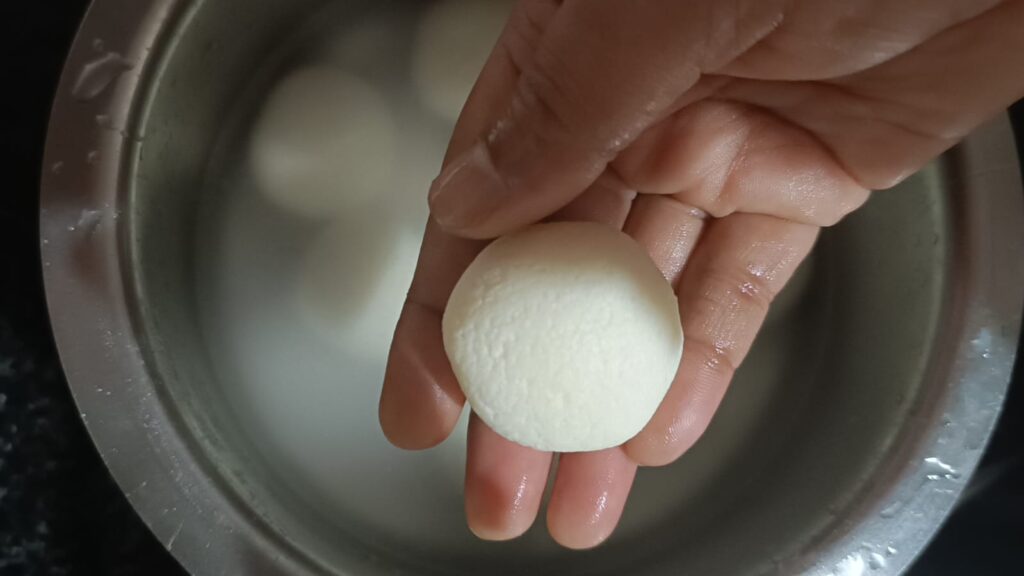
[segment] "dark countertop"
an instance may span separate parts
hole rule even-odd
[[[0,122],[0,158],[3,162],[4,186],[0,198],[0,324],[0,575],[183,575],[183,571],[144,526],[111,479],[82,426],[60,370],[43,300],[37,226],[38,175],[49,108],[65,52],[87,3],[83,0],[55,0],[40,2],[0,2],[0,44],[4,57],[0,66],[4,92],[9,99]],[[962,503],[910,574],[917,576],[950,575],[996,575],[1020,573],[1017,548],[1024,543],[1024,449],[1020,444],[1024,402],[1019,361],[1014,384],[998,429],[985,458]],[[1024,106],[1018,104],[1013,111],[1016,126],[1024,128]]]
[[[0,195],[0,257],[0,575],[180,575],[184,573],[142,524],[109,476],[80,421],[60,369],[45,310],[38,247],[38,176],[49,108],[66,51],[87,4],[86,0],[46,0],[39,2],[0,2],[0,69],[4,113],[0,118],[0,156],[4,181]]]

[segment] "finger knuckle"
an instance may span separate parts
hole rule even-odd
[[[734,302],[736,303],[721,307],[726,310],[733,306],[742,308],[744,312],[751,313],[766,314],[770,304],[776,295],[775,291],[766,279],[745,269],[729,270],[722,270],[713,268],[709,271],[708,282],[725,296],[727,304]]]
[[[513,114],[521,116],[522,125],[529,126],[533,137],[541,144],[558,145],[567,145],[578,133],[578,123],[574,110],[578,105],[570,85],[572,81],[567,74],[559,74],[552,71],[553,64],[545,64],[554,58],[535,59],[533,65],[524,70],[513,99]]]
[[[748,273],[729,272],[717,269],[709,269],[697,287],[697,293],[689,312],[684,328],[688,341],[706,342],[717,353],[709,357],[714,360],[727,362],[730,367],[738,366],[746,354],[775,294],[771,287],[765,280]]]

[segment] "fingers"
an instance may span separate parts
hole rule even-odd
[[[815,226],[755,214],[736,214],[709,222],[680,279],[678,290],[681,319],[685,336],[683,358],[674,383],[652,419],[642,431],[624,446],[628,455],[641,465],[662,465],[673,461],[693,445],[707,427],[727,388],[735,369],[746,355],[765,316],[769,304],[813,246],[818,230]]]
[[[560,221],[600,222],[616,228],[622,228],[631,210],[636,195],[636,191],[626,186],[617,176],[607,171],[585,191],[569,204],[551,216],[551,220]]]
[[[754,107],[718,101],[704,101],[687,107],[650,130],[616,160],[613,166],[628,185],[642,192],[673,195],[682,202],[719,217],[738,212],[758,213],[823,226],[834,224],[866,200],[869,192],[846,173],[827,149],[808,133]]]
[[[467,523],[475,535],[486,540],[506,540],[519,536],[531,526],[539,510],[552,458],[551,452],[541,452],[518,445],[500,436],[473,414],[470,420],[467,445],[467,463],[465,485],[465,500]]]
[[[439,444],[449,435],[460,415],[465,399],[449,367],[440,339],[428,335],[441,331],[440,318],[434,310],[412,303],[406,305],[399,320],[389,358],[379,405],[379,421],[386,438],[395,446],[409,450],[425,449]]]
[[[788,10],[776,29],[767,37],[716,73],[749,78],[787,80],[822,79],[833,78],[861,71],[896,57],[949,27],[972,18],[998,4],[1002,0],[903,0],[892,2],[884,1],[853,2],[841,6],[828,2],[801,3],[798,8]]]
[[[468,444],[465,500],[467,521],[474,534],[485,540],[505,540],[517,537],[527,530],[536,518],[547,479],[552,457],[549,452],[541,452],[518,445],[500,436],[473,414],[470,421]],[[635,194],[610,173],[601,178],[568,206],[554,215],[553,219],[560,220],[601,222],[620,228],[628,215]],[[617,520],[617,514],[613,520],[610,516],[599,525],[609,533]],[[575,483],[585,485],[585,478],[578,478]],[[576,540],[587,539],[587,535],[575,535]]]
[[[620,518],[638,466],[620,448],[616,447],[595,452],[577,453],[568,453],[561,456],[550,502],[547,511],[547,523],[550,534],[561,545],[575,549],[591,548],[601,543],[612,533]]]
[[[641,245],[648,253],[656,265],[670,283],[675,286],[704,226],[706,215],[703,211],[684,204],[673,197],[652,195],[641,195],[634,201],[633,206],[623,230]]]
[[[408,449],[424,449],[437,444],[449,435],[459,416],[464,400],[442,346],[441,317],[450,292],[466,267],[486,243],[451,236],[431,221],[427,225],[415,275],[392,342],[379,405],[379,419],[385,435],[396,446]],[[514,41],[500,41],[488,60],[456,126],[445,162],[469,145],[504,110],[518,74],[507,51],[518,46]],[[510,17],[510,21],[526,19],[526,12],[517,8]],[[511,23],[502,35],[510,35]]]
[[[732,81],[718,96],[760,106],[816,134],[857,180],[870,189],[891,188],[970,132],[973,128],[1024,95],[1024,36],[1019,31],[1024,21],[1024,2],[959,3],[961,12],[944,17],[948,24],[957,23],[893,58],[858,73],[826,82],[784,82]],[[936,15],[950,9],[938,7]]]
[[[547,515],[548,529],[554,539],[564,546],[576,549],[590,548],[603,542],[612,533],[620,518],[634,478],[637,466],[620,447],[596,452],[562,454]],[[613,175],[606,173],[582,195],[556,214],[557,219],[577,219],[607,223],[621,227],[649,251],[659,269],[671,280],[677,278],[704,224],[704,214],[669,197],[641,196],[629,203],[625,200],[634,194]],[[509,467],[505,472],[510,475],[508,483],[513,483],[515,468]]]
[[[428,223],[414,279],[395,332],[388,360],[379,406],[379,418],[383,432],[392,444],[405,449],[425,449],[440,443],[449,435],[460,415],[465,399],[448,362],[441,336],[441,319],[449,294],[465,268],[482,248],[482,243],[449,236],[432,223]]]
[[[998,2],[994,7],[975,17],[947,30],[896,59],[849,79],[843,88],[882,108],[887,108],[889,124],[896,127],[905,126],[900,138],[881,139],[866,137],[862,139],[849,138],[836,148],[865,174],[864,179],[877,178],[882,184],[893,185],[957,142],[985,120],[1003,110],[1024,94],[1024,36],[1020,32],[1024,19],[1024,2]],[[931,140],[922,145],[900,149],[898,145],[915,131]],[[878,158],[885,158],[888,170],[878,170]],[[895,100],[900,106],[885,106],[886,99]],[[880,149],[894,154],[887,158],[879,155]]]
[[[485,540],[507,540],[521,535],[531,526],[539,510],[552,459],[551,453],[532,450],[506,440],[488,427],[474,414],[471,418],[469,431],[465,498],[467,521],[474,534]],[[590,548],[603,542],[613,531],[620,519],[638,467],[619,447],[595,452],[562,454],[547,513],[548,529],[554,539],[564,546],[576,549]]]
[[[649,425],[626,445],[626,452],[641,465],[668,464],[689,448],[705,430],[724,395],[734,370],[750,348],[770,301],[812,247],[818,225],[832,224],[865,201],[868,193],[837,164],[828,151],[807,134],[757,110],[720,102],[702,102],[687,108],[648,131],[620,156],[613,166],[628,185],[653,194],[639,196],[624,229],[647,250],[671,283],[677,284],[685,339],[683,359],[676,380]],[[721,218],[705,223],[704,211]]]
[[[558,0],[522,0],[516,4],[510,15],[507,23],[473,87],[456,125],[443,162],[444,166],[450,166],[457,156],[467,151],[473,143],[484,135],[508,108],[514,88],[520,77],[520,70],[516,63],[525,59],[532,51],[557,7]]]
[[[746,48],[773,27],[779,12],[760,3],[732,3],[723,9],[716,3],[682,3],[669,0],[642,3],[607,0],[561,2],[551,15],[532,52],[509,50],[521,72],[508,110],[494,125],[492,130],[446,168],[432,186],[430,201],[432,214],[445,229],[471,238],[493,237],[527,223],[537,221],[569,203],[603,172],[608,162],[653,123],[666,115],[682,94],[699,80],[702,66],[712,66]]]

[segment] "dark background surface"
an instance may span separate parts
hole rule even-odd
[[[48,113],[64,57],[87,2],[80,0],[19,1],[0,0],[0,187],[0,575],[179,575],[185,574],[134,513],[110,477],[84,430],[63,378],[48,325],[42,288],[37,225],[38,180]],[[1024,460],[1020,443],[1024,404],[1019,361],[1005,411],[982,465],[969,487],[961,504],[912,571],[912,576],[1011,575],[1024,573],[1017,548],[1024,546]],[[1024,129],[1024,107],[1019,104],[1012,110],[1019,143]]]

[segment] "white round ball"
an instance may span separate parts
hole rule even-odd
[[[309,246],[298,270],[295,297],[301,319],[331,342],[364,358],[377,360],[385,358],[415,267],[422,234],[419,230],[370,216],[363,219],[338,222],[322,231]]]
[[[382,96],[370,86],[357,78],[332,68],[320,66],[301,69],[284,78],[271,92],[254,127],[250,150],[251,168],[261,191],[275,204],[289,211],[305,217],[324,218],[343,211],[364,206],[389,189],[394,168],[396,133],[395,121]]]
[[[520,444],[540,450],[564,452],[591,451],[616,446],[636,435],[654,414],[676,374],[682,354],[683,338],[676,296],[667,281],[639,245],[619,230],[595,223],[564,222],[535,225],[492,243],[472,262],[454,288],[442,319],[444,346],[455,374],[473,410],[499,434]]]
[[[513,4],[511,0],[444,0],[432,4],[426,10],[418,27],[413,57],[413,78],[421,98],[433,112],[451,121],[456,120],[475,81],[498,38]]]

